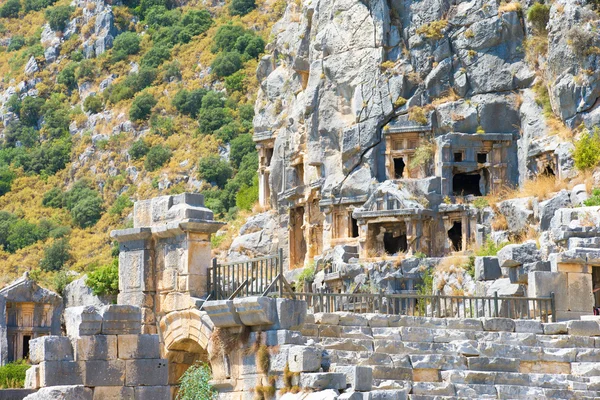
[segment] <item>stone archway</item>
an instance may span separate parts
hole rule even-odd
[[[194,309],[171,312],[161,319],[160,326],[163,345],[163,357],[169,360],[169,384],[173,385],[177,385],[181,376],[192,365],[198,361],[209,363],[210,359],[208,346],[213,327],[212,323],[205,313]]]

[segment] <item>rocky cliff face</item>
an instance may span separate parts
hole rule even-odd
[[[576,176],[571,155],[576,127],[595,126],[599,93],[596,46],[599,38],[595,30],[599,17],[584,1],[560,0],[551,5],[547,27],[535,28],[525,15],[534,2],[405,0],[373,1],[299,1],[289,3],[283,19],[274,26],[268,55],[262,58],[258,70],[261,85],[255,108],[255,140],[260,147],[273,149],[262,162],[271,197],[270,204],[277,212],[281,228],[277,236],[281,247],[291,249],[304,246],[310,258],[335,243],[335,207],[348,204],[349,210],[362,205],[380,182],[406,176],[392,176],[385,136],[400,132],[420,132],[421,142],[434,141],[438,146],[422,168],[420,189],[412,192],[415,197],[425,195],[429,201],[428,207],[437,212],[443,197],[456,195],[449,187],[454,175],[444,175],[444,165],[449,161],[441,148],[459,147],[458,140],[475,140],[473,135],[482,134],[482,140],[507,143],[508,149],[494,165],[506,164],[505,171],[489,180],[503,186],[516,186],[546,171],[564,180]],[[294,238],[294,218],[300,218],[304,245]],[[321,231],[325,244],[314,244],[311,238]],[[434,174],[441,179],[439,183],[423,183]]]

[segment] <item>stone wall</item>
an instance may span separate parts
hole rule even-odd
[[[28,400],[68,399],[73,400],[109,399],[164,400],[172,397],[172,388],[168,385],[169,377],[168,361],[160,356],[159,335],[141,334],[141,312],[139,308],[125,305],[110,305],[98,308],[93,306],[70,308],[66,310],[66,320],[67,336],[46,336],[30,341],[30,360],[33,365],[27,372],[26,388],[40,389],[37,393],[27,396]]]

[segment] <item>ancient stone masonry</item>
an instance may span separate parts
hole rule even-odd
[[[202,194],[186,194],[174,196],[164,196],[145,201],[137,202],[134,209],[134,228],[111,232],[111,236],[120,242],[119,271],[119,290],[118,303],[138,306],[142,309],[143,322],[142,327],[144,333],[157,333],[158,321],[170,312],[189,309],[200,305],[207,292],[208,269],[211,264],[210,235],[218,230],[223,224],[213,220],[213,212],[205,208]]]
[[[25,274],[25,275],[11,283],[0,291],[0,352],[2,364],[28,358],[30,351],[30,341],[41,336],[50,335],[58,335],[61,331],[61,316],[63,309],[62,298],[57,294],[39,286]]]

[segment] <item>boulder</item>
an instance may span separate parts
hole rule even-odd
[[[529,241],[522,244],[517,244],[507,245],[498,252],[497,257],[501,268],[507,268],[516,267],[523,264],[536,262],[540,260],[540,254],[535,241]]]
[[[503,275],[497,257],[475,257],[475,280],[479,281],[494,280],[499,278]]]
[[[565,190],[561,190],[560,192],[550,199],[539,203],[539,211],[540,229],[544,231],[550,229],[550,224],[553,217],[556,211],[561,208],[566,208],[571,206],[571,202],[569,193]]]
[[[66,286],[63,292],[63,299],[66,307],[91,306],[101,306],[114,303],[116,300],[116,296],[109,295],[99,296],[93,294],[92,289],[87,286],[85,282],[87,275],[75,280]]]
[[[534,200],[534,197],[523,198],[511,199],[500,202],[498,205],[499,210],[506,218],[509,231],[513,233],[519,233],[527,229],[533,221],[534,213],[531,206]]]

